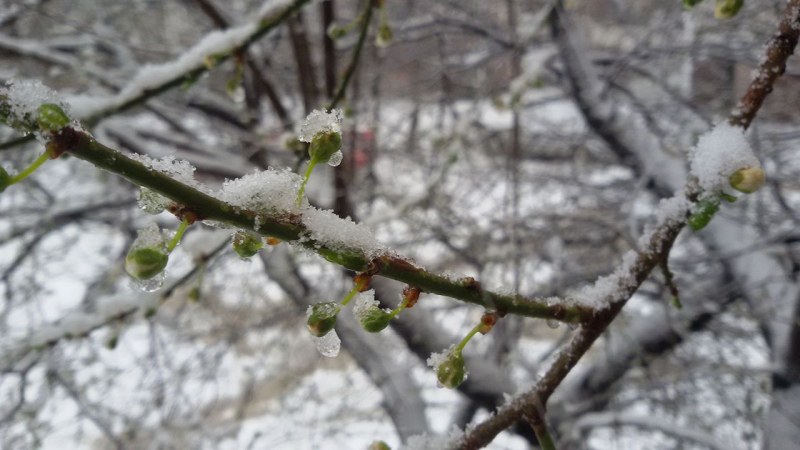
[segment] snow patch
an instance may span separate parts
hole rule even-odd
[[[340,133],[343,116],[342,110],[338,109],[334,109],[330,113],[323,110],[313,110],[306,118],[300,128],[298,135],[299,141],[310,143],[316,134],[334,132]]]
[[[302,221],[309,233],[309,237],[331,249],[349,251],[355,250],[363,253],[367,259],[374,259],[388,252],[388,248],[382,245],[373,235],[367,226],[354,222],[349,218],[342,219],[330,210],[322,210],[307,206],[303,211]]]

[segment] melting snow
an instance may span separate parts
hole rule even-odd
[[[310,143],[314,136],[320,133],[333,132],[341,132],[341,124],[343,116],[342,110],[338,109],[334,109],[330,113],[323,110],[313,110],[306,118],[300,129],[298,135],[300,141]]]
[[[311,207],[305,207],[303,211],[302,221],[308,230],[310,237],[324,245],[335,250],[356,250],[364,253],[368,259],[373,259],[387,253],[388,249],[379,242],[372,234],[368,227],[362,224],[353,222],[350,218],[342,219],[331,211],[318,209]]]
[[[232,205],[249,209],[259,212],[282,211],[298,211],[295,201],[302,178],[289,170],[278,170],[271,169],[250,174],[238,179],[225,181],[219,196],[220,199]]]

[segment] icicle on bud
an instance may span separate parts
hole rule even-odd
[[[755,192],[763,186],[765,182],[765,173],[763,169],[759,167],[748,167],[737,170],[729,178],[730,183],[733,188],[741,192],[749,194]]]
[[[37,123],[42,130],[51,131],[57,131],[65,127],[69,124],[70,120],[69,118],[62,108],[55,104],[51,103],[46,103],[39,106],[37,110]]]
[[[0,192],[3,192],[7,187],[11,185],[11,182],[12,178],[8,173],[3,167],[0,167]]]
[[[694,209],[687,221],[688,224],[693,231],[698,231],[703,229],[708,224],[719,209],[720,204],[718,198],[707,198],[700,201]]]
[[[149,226],[139,230],[137,238],[133,243],[126,257],[125,264],[125,270],[132,277],[138,280],[149,280],[162,272],[168,263],[168,254],[161,234],[157,225],[152,224]]]
[[[460,385],[465,380],[467,375],[465,361],[461,352],[459,351],[451,351],[438,366],[436,369],[437,379],[442,386],[450,389],[454,389]]]
[[[735,16],[743,6],[744,0],[716,0],[715,9],[714,14],[717,19],[729,19]]]
[[[241,258],[249,258],[256,254],[264,245],[261,237],[244,231],[238,231],[234,234],[233,241],[233,249]]]
[[[336,302],[325,302],[316,304],[307,308],[307,327],[309,331],[313,336],[320,337],[324,336],[334,328],[340,307]]]
[[[327,163],[334,154],[338,151],[341,146],[341,133],[333,131],[316,134],[312,140],[309,147],[309,155],[312,161],[316,162]]]

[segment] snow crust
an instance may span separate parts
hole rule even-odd
[[[160,159],[155,159],[145,155],[135,154],[128,154],[130,158],[139,162],[151,169],[162,173],[170,177],[187,185],[200,189],[200,184],[195,181],[194,177],[195,167],[187,161],[178,159],[173,156],[166,156]]]
[[[308,230],[309,237],[334,250],[355,250],[363,252],[368,259],[374,259],[389,252],[388,248],[378,242],[370,230],[366,225],[354,222],[349,218],[342,219],[330,210],[322,210],[311,207],[307,207],[302,210],[302,221]]]
[[[298,189],[302,181],[301,177],[287,169],[282,170],[268,169],[243,176],[237,179],[225,181],[219,195],[220,199],[232,205],[260,212],[288,211],[295,212],[299,211],[295,202]]]
[[[0,95],[7,95],[7,102],[10,107],[10,111],[13,116],[18,119],[24,119],[26,115],[35,120],[38,107],[46,103],[51,103],[60,105],[64,110],[68,109],[57,93],[37,80],[14,80],[8,82],[0,90]]]
[[[453,352],[455,350],[456,344],[452,344],[450,347],[441,352],[437,353],[432,353],[428,359],[426,360],[426,364],[430,367],[435,371],[438,370],[439,366],[448,359],[448,358]]]
[[[742,128],[732,126],[726,122],[722,122],[700,137],[690,156],[691,160],[690,171],[698,180],[700,187],[707,191],[730,191],[728,179],[730,175],[740,169],[750,167],[761,167],[746,139]]]
[[[354,303],[353,313],[356,319],[359,320],[366,318],[370,310],[374,308],[379,308],[379,302],[375,298],[375,294],[374,289],[359,293],[354,299]],[[388,309],[384,309],[385,312],[392,312]]]
[[[637,252],[631,250],[624,255],[621,263],[612,274],[598,278],[592,285],[584,287],[575,298],[581,304],[599,310],[609,307],[611,303],[617,300],[620,295],[635,285],[635,280],[631,275],[632,269],[636,261],[637,256]]]
[[[325,110],[313,110],[306,118],[300,128],[298,135],[298,139],[302,142],[310,143],[316,134],[320,133],[337,132],[341,132],[341,124],[343,117],[343,113],[341,109],[335,109],[327,113]]]

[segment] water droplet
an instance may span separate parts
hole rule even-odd
[[[548,319],[546,322],[548,327],[552,329],[556,329],[559,327],[560,323],[560,322],[554,319]]]
[[[341,150],[338,150],[329,158],[328,163],[330,166],[334,167],[338,166],[341,162],[343,158],[343,154]]]
[[[131,284],[134,289],[137,289],[148,293],[157,291],[163,286],[165,278],[165,272],[161,272],[161,273],[154,277],[150,279],[146,280],[140,280],[131,278]]]
[[[161,213],[169,204],[170,200],[149,189],[142,187],[138,196],[138,206],[146,213],[155,215]]]
[[[335,330],[332,330],[321,337],[313,337],[317,350],[325,357],[336,357],[339,353],[341,346],[341,342]]]

